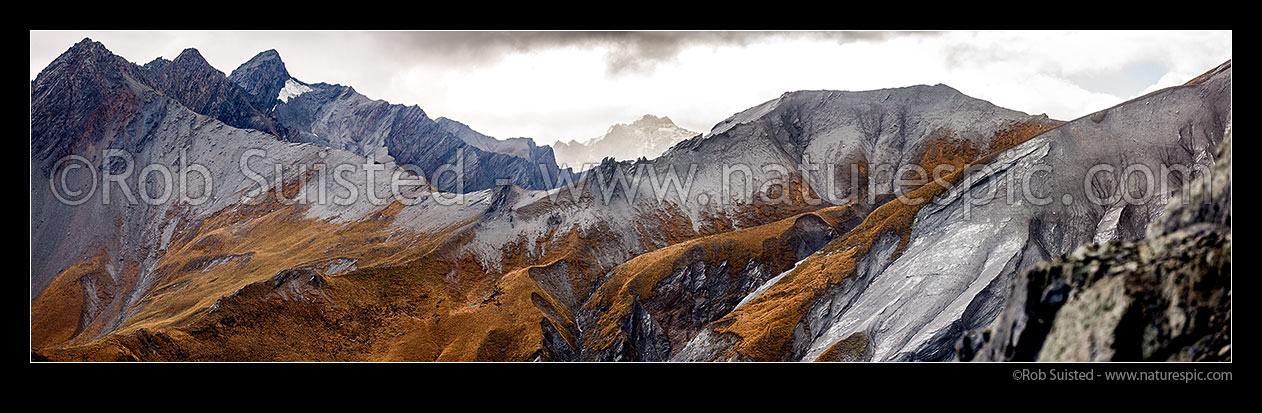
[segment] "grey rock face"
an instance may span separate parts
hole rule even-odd
[[[500,140],[480,133],[462,123],[442,117],[435,120],[443,131],[451,133],[460,140],[485,151],[524,158],[537,163],[554,164],[556,163],[552,148],[548,146],[537,146],[533,139],[517,137]]]
[[[70,153],[77,147],[85,147],[102,140],[124,125],[139,104],[129,91],[143,87],[144,77],[135,65],[110,52],[100,43],[85,39],[62,54],[40,73],[31,85],[31,109],[32,157],[39,160],[58,159]]]
[[[290,132],[268,113],[272,105],[260,101],[249,91],[231,80],[204,60],[198,51],[190,48],[185,50],[172,61],[156,59],[140,68],[150,86],[195,112],[217,119],[233,127],[259,130],[285,139]]]
[[[443,191],[465,193],[491,188],[497,185],[497,179],[507,179],[515,185],[529,189],[549,189],[559,184],[558,175],[569,172],[559,170],[548,149],[523,141],[524,150],[498,152],[481,148],[498,141],[451,122],[433,121],[420,107],[399,105],[367,98],[350,87],[320,83],[307,85],[311,90],[278,103],[274,111],[281,123],[297,132],[297,140],[351,151],[380,161],[412,166],[436,187]],[[436,174],[446,166],[464,172]],[[516,142],[498,143],[506,147]]]
[[[232,127],[213,117],[193,112],[172,94],[155,89],[145,71],[166,82],[193,71],[206,76],[223,74],[206,70],[191,51],[176,62],[158,61],[145,70],[109,52],[102,44],[86,40],[68,50],[32,82],[31,192],[32,212],[32,297],[33,302],[59,273],[74,265],[100,256],[110,292],[89,297],[81,318],[94,324],[80,335],[90,340],[115,330],[144,306],[146,295],[163,282],[160,266],[171,242],[189,235],[207,217],[226,208],[240,208],[243,195],[254,187],[238,162],[246,150],[262,150],[266,155],[249,163],[269,185],[275,182],[316,184],[315,178],[300,174],[299,165],[311,171],[313,165],[363,164],[362,145],[343,148],[280,141],[272,134]],[[60,203],[48,188],[54,162],[69,154],[80,155],[98,170],[122,171],[123,161],[101,155],[106,148],[126,150],[136,168],[156,163],[182,169],[181,160],[207,167],[214,185],[205,204],[190,205],[175,201],[153,205],[128,202],[115,184],[108,204],[101,202],[102,192],[83,206]],[[292,116],[284,121],[303,126],[317,125],[353,136],[354,128],[382,125],[388,132],[358,135],[384,139],[393,130],[396,139],[407,139],[404,129],[392,125],[425,118],[417,107],[410,112],[384,103],[374,105],[348,88],[331,85],[310,85],[313,89],[280,103],[272,114]],[[436,206],[431,195],[424,202],[399,213],[400,221],[411,227],[400,230],[442,228],[466,220],[488,207],[479,201],[449,208]],[[339,223],[352,222],[382,208],[361,196],[353,205],[308,205],[307,218]],[[216,88],[179,90],[190,103],[223,101],[224,96],[240,96],[240,87],[217,84]],[[519,164],[524,172],[529,161],[512,155],[486,152],[471,146],[464,163],[475,165],[490,159],[492,165]],[[135,169],[123,184],[135,199],[137,186],[155,194],[162,185],[153,179],[139,180]],[[355,265],[352,259],[316,264],[326,277]],[[375,193],[389,193],[387,178],[397,166],[390,162],[378,177]],[[70,187],[86,187],[92,180],[84,173],[68,177]],[[473,185],[493,186],[492,176],[469,178]],[[190,196],[203,194],[198,175],[194,175]],[[368,191],[359,175],[350,178],[361,194]],[[249,257],[228,257],[216,265],[246,261]],[[469,144],[442,134],[453,146]],[[305,99],[313,110],[306,112],[299,110]],[[536,151],[537,159],[546,159],[547,151]],[[283,167],[279,175],[270,168],[273,164]],[[334,117],[340,108],[350,111]],[[284,103],[296,104],[286,112]],[[320,121],[318,114],[334,122]],[[332,179],[320,184],[332,187]],[[351,102],[331,102],[339,98]]]
[[[266,107],[286,130],[282,138],[297,142],[307,142],[354,152],[382,163],[396,162],[420,173],[437,188],[449,192],[467,193],[495,187],[498,179],[507,179],[515,185],[529,189],[550,189],[558,185],[559,177],[571,173],[558,169],[549,146],[537,146],[529,138],[515,138],[503,141],[483,135],[460,123],[443,118],[432,121],[420,107],[399,105],[367,98],[346,85],[308,84],[291,78],[277,52],[269,50],[259,54],[233,71],[230,79],[252,95],[257,107]],[[435,173],[448,164],[463,171],[462,177],[449,172],[435,178]]]
[[[1226,137],[1218,144],[1214,157],[1217,160],[1210,174],[1199,178],[1186,187],[1182,194],[1167,205],[1162,215],[1156,218],[1147,228],[1147,237],[1154,237],[1170,233],[1194,224],[1205,223],[1225,227],[1231,227],[1232,186],[1231,181],[1231,156],[1232,150],[1230,125],[1229,121]]]
[[[577,315],[583,336],[584,351],[580,360],[633,360],[637,361],[677,359],[685,344],[708,324],[718,319],[743,303],[742,298],[758,292],[777,276],[817,251],[842,232],[857,224],[859,213],[848,210],[838,216],[837,229],[816,215],[803,215],[774,237],[760,240],[760,251],[754,257],[721,252],[738,242],[728,238],[695,244],[657,265],[668,265],[672,270],[654,283],[652,295],[634,298],[636,310],[619,316],[619,332],[610,337],[596,321],[611,309],[599,305],[583,307]],[[634,321],[650,319],[653,335],[645,335],[650,324]],[[665,357],[648,359],[644,358],[647,354]]]
[[[89,219],[67,220],[66,208],[58,206],[46,183],[56,161],[68,155],[95,151],[120,130],[127,126],[146,100],[153,99],[152,94],[144,94],[144,77],[135,65],[111,53],[100,43],[85,38],[61,55],[32,82],[31,133],[31,153],[32,240],[33,250],[47,253],[32,254],[32,300],[49,283],[54,275],[77,260],[84,258],[80,254],[98,241],[89,226],[86,234],[81,232]],[[143,145],[144,137],[121,145],[127,147]],[[86,183],[87,178],[81,178],[78,184]],[[106,215],[105,210],[93,214]]]
[[[803,204],[840,205],[853,201],[866,204],[880,204],[894,188],[896,170],[918,161],[932,144],[942,139],[967,142],[977,148],[988,148],[1004,130],[1023,124],[1054,124],[1058,121],[1004,109],[968,96],[946,86],[938,85],[855,92],[827,91],[794,92],[742,112],[716,125],[710,132],[679,143],[654,160],[618,161],[608,159],[583,174],[585,188],[592,198],[611,201],[593,206],[594,214],[609,216],[608,221],[619,222],[664,210],[687,217],[696,228],[712,224],[710,217],[728,217],[733,228],[747,228],[807,210]],[[762,217],[749,213],[749,207],[765,198],[775,198],[776,207]],[[661,182],[673,175],[688,186],[686,197]],[[772,196],[774,184],[800,178],[801,186]],[[866,162],[873,167],[873,174],[853,173],[851,167]],[[625,194],[634,189],[636,198],[628,203]],[[801,195],[801,202],[789,198]],[[627,213],[621,209],[647,213]]]
[[[616,339],[613,344],[604,349],[594,350],[589,346],[585,345],[580,346],[579,360],[588,361],[667,361],[671,355],[671,341],[666,332],[646,309],[639,299],[632,301],[632,312],[620,322],[618,327],[623,334]],[[589,326],[593,326],[594,316],[589,314],[579,315],[579,322]]]
[[[548,319],[544,319],[539,322],[544,335],[543,352],[536,357],[536,361],[571,361],[575,360],[575,351],[558,331],[552,322]]]
[[[291,77],[278,53],[273,49],[260,53],[238,67],[229,75],[229,79],[243,88],[254,97],[254,107],[270,110],[277,102],[277,97],[280,91]]]
[[[1230,361],[1231,313],[1231,231],[1230,227],[1231,133],[1229,129],[1215,156],[1218,160],[1210,174],[1193,181],[1180,196],[1171,200],[1163,216],[1149,225],[1147,239],[1085,245],[1066,255],[1032,268],[1018,276],[1000,317],[988,328],[973,331],[959,342],[961,360],[998,361]]]
[[[586,174],[589,179],[615,179],[609,168],[622,168],[625,175],[648,169],[663,177],[672,169],[681,174],[695,164],[698,168],[692,182],[693,194],[702,193],[719,200],[724,187],[740,189],[740,185],[724,181],[722,166],[749,166],[753,182],[766,183],[779,174],[764,168],[779,165],[797,174],[804,158],[815,164],[832,163],[835,168],[822,167],[806,175],[805,186],[822,197],[824,205],[848,202],[852,197],[892,192],[896,169],[919,160],[928,145],[939,138],[947,138],[984,148],[989,147],[1003,131],[1020,124],[1056,124],[1052,120],[1005,109],[966,96],[949,87],[938,85],[856,92],[818,91],[794,92],[737,114],[716,126],[710,133],[679,143],[656,159],[633,162],[606,161]],[[729,311],[765,282],[791,266],[771,270],[754,265],[737,280],[756,280],[750,288],[739,291],[730,284],[727,294],[738,294],[715,305],[691,305],[686,298],[706,297],[702,288],[694,295],[671,283],[662,286],[669,292],[679,288],[680,294],[666,294],[676,306],[652,304],[658,296],[643,301],[646,310],[670,333],[674,355],[671,360],[712,360],[728,352],[725,346],[732,338],[715,335],[696,323],[708,323],[724,315],[713,316],[712,312]],[[728,214],[734,221],[744,219],[739,204],[701,205],[693,200],[682,200],[675,204],[695,222],[704,222],[706,216]],[[890,165],[889,171],[870,176],[872,191],[849,192],[849,165],[858,160]],[[879,248],[885,255],[864,260],[868,281],[887,266],[897,242],[887,242]],[[854,289],[821,306],[838,312],[859,295]],[[828,328],[832,314],[819,310],[813,323],[815,334]],[[709,272],[718,267],[709,263],[688,278],[676,273],[679,281],[699,279],[704,270],[707,282],[715,282]],[[812,342],[803,340],[794,351],[797,359],[805,356]],[[635,210],[648,211],[658,207],[646,201],[637,204]],[[953,345],[954,337],[943,337],[940,341]],[[891,284],[889,294],[903,294]],[[845,336],[822,345],[821,351]],[[623,204],[615,194],[612,206]],[[739,228],[753,225],[747,222],[734,224]],[[652,194],[652,188],[640,190],[640,194]],[[866,286],[867,281],[857,281],[855,285]],[[647,178],[640,188],[650,186]],[[890,197],[872,196],[879,201]],[[684,343],[680,338],[695,337]],[[880,347],[872,345],[874,354]],[[831,186],[831,196],[825,193]]]
[[[490,153],[506,155],[529,160],[535,167],[536,176],[540,178],[538,184],[528,184],[522,187],[537,189],[548,189],[558,186],[563,178],[571,180],[577,179],[579,175],[574,174],[571,168],[559,168],[552,146],[540,146],[535,144],[534,140],[530,138],[518,137],[499,139],[485,135],[474,130],[465,124],[445,118],[438,118],[436,121],[441,129],[452,134],[460,140],[479,149]],[[522,178],[512,180],[516,182],[526,179],[528,171],[521,170],[504,175],[511,179],[514,175]],[[507,165],[510,171],[518,170],[518,164]],[[526,182],[532,182],[533,177],[529,177]],[[509,162],[518,162],[513,159]]]
[[[737,114],[719,123],[709,132],[679,143],[651,163],[656,170],[665,171],[669,166],[684,172],[693,164],[702,166],[694,185],[711,192],[711,199],[717,199],[723,183],[720,166],[749,166],[756,182],[767,182],[775,173],[763,169],[778,164],[793,173],[803,174],[810,189],[829,204],[841,205],[851,201],[871,201],[880,195],[893,193],[898,171],[920,161],[935,143],[950,141],[955,146],[969,145],[980,152],[991,146],[1003,131],[1025,124],[1055,125],[1058,121],[1006,109],[965,95],[945,85],[919,86],[856,92],[828,91],[806,91],[792,92]],[[854,169],[863,164],[871,171],[859,172]]]
[[[1198,141],[1216,142],[1222,139],[1223,121],[1230,118],[1231,73],[1229,69],[1200,85],[1174,88],[1108,109],[1109,116],[1099,123],[1094,119],[1079,119],[1009,150],[993,162],[994,172],[971,175],[941,199],[920,211],[906,252],[883,272],[893,289],[874,295],[874,306],[899,296],[896,290],[915,291],[923,297],[907,304],[894,316],[873,316],[872,310],[850,309],[813,349],[845,333],[846,320],[874,331],[876,357],[898,358],[937,353],[935,359],[948,358],[957,338],[945,333],[987,325],[998,312],[1007,283],[1022,269],[1101,237],[1101,221],[1124,200],[1107,206],[1081,201],[1069,203],[1055,202],[1042,206],[997,200],[969,210],[967,194],[1001,192],[1001,183],[1029,175],[1033,192],[1044,194],[1069,194],[1075,201],[1087,198],[1083,171],[1096,164],[1109,164],[1120,170],[1135,163],[1159,171],[1162,164],[1195,162],[1200,156],[1171,159],[1163,148],[1178,144],[1179,130],[1196,129]],[[1169,196],[1153,193],[1153,197],[1123,206],[1141,211],[1134,216],[1140,229],[1163,208]],[[1133,191],[1139,183],[1131,181],[1114,183],[1114,191]],[[1043,179],[1031,170],[1041,165],[1053,172]],[[1198,150],[1209,151],[1204,144]]]
[[[628,346],[629,351],[617,357],[614,361],[625,360],[652,361],[665,361],[671,356],[670,343],[665,331],[661,328],[638,300],[633,303],[632,316],[626,322],[625,330],[630,332]]]
[[[1084,172],[1094,165],[1110,165],[1120,171],[1128,165],[1142,165],[1156,172],[1162,164],[1203,164],[1209,157],[1204,155],[1220,140],[1231,113],[1231,72],[1229,67],[1197,84],[1163,90],[1106,110],[1107,116],[1089,116],[1070,122],[999,154],[986,167],[964,176],[961,181],[918,212],[903,254],[890,259],[877,247],[857,267],[857,278],[828,293],[807,311],[791,344],[790,360],[813,360],[839,341],[861,330],[870,336],[873,360],[936,360],[954,358],[954,344],[963,331],[989,324],[1003,306],[1003,292],[1019,271],[1097,239],[1112,240],[1126,234],[1135,238],[1153,217],[1160,215],[1170,194],[1159,193],[1125,204],[1120,199],[1103,205],[1086,201],[1093,190],[1106,187],[1110,194],[1131,193],[1144,183],[1131,180],[1092,184]],[[706,360],[730,350],[721,336],[704,331],[683,350],[698,349],[689,359]],[[1129,231],[1117,231],[1120,225],[1105,218],[1118,211],[1130,218]],[[1020,190],[1025,179],[1031,195],[1005,200],[1008,187]]]
[[[327,281],[321,276],[320,272],[312,268],[308,268],[304,267],[282,271],[271,278],[270,281],[274,290],[293,283],[298,283],[294,285],[304,285],[308,287],[298,287],[304,289],[309,287],[313,289],[319,289],[323,288],[327,285]]]
[[[688,263],[661,280],[655,288],[656,293],[645,301],[645,308],[663,325],[670,337],[673,349],[679,350],[707,324],[718,319],[739,305],[742,299],[787,269],[774,264],[751,259],[738,269],[729,268],[729,260],[722,260],[715,266],[704,261],[705,249],[697,247],[690,250],[681,257],[681,262]],[[791,262],[798,262],[822,248],[827,242],[837,237],[839,233],[821,219],[813,215],[807,215],[798,219],[790,229],[780,238],[768,241],[766,249],[785,248],[792,256]]]

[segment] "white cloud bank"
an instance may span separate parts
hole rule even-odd
[[[348,84],[372,98],[420,106],[434,117],[445,116],[463,122],[484,133],[497,137],[530,136],[542,143],[573,139],[583,140],[602,134],[611,124],[629,122],[644,114],[667,115],[685,128],[704,131],[731,114],[797,89],[861,90],[941,83],[1004,107],[1069,120],[1160,88],[1180,84],[1230,58],[1232,32],[1145,31],[1065,32],[1019,31],[1015,32],[948,32],[931,35],[851,36],[769,35],[731,36],[682,35],[701,40],[672,43],[667,52],[632,62],[638,55],[625,53],[627,44],[639,40],[597,35],[580,42],[573,36],[533,36],[547,41],[501,44],[517,34],[493,36],[501,47],[492,47],[475,33],[293,32],[31,32],[31,78],[59,54],[83,37],[90,37],[132,61],[143,63],[157,56],[173,58],[185,47],[197,47],[211,64],[227,73],[259,51],[277,48],[293,76],[304,81]],[[611,62],[635,63],[635,70],[610,70]]]

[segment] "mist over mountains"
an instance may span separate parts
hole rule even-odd
[[[611,126],[605,134],[580,143],[573,140],[566,142],[557,142],[552,146],[559,163],[578,169],[584,165],[598,165],[606,156],[621,160],[633,160],[639,158],[655,158],[675,144],[699,134],[675,125],[668,117],[659,117],[651,115],[645,115],[639,119],[628,124],[618,124]]]

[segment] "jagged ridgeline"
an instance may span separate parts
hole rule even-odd
[[[661,153],[634,160],[609,159],[581,175],[558,167],[553,149],[524,138],[496,139],[447,118],[430,119],[422,109],[369,99],[348,86],[304,82],[290,76],[277,51],[262,52],[225,76],[190,48],[176,58],[136,66],[87,38],[61,55],[31,83],[32,352],[36,358],[54,360],[943,360],[954,358],[959,338],[1000,318],[1010,286],[1026,270],[1087,243],[1139,239],[1175,193],[1138,204],[1079,205],[1008,203],[973,204],[966,195],[1046,166],[1057,172],[1035,182],[1041,193],[1070,193],[1086,164],[1211,163],[1232,114],[1230,62],[1187,85],[1166,89],[1070,122],[1004,109],[941,84],[855,92],[795,91],[734,115],[702,134],[687,133],[665,118],[646,117],[585,145],[590,149],[619,136],[656,136],[651,144],[634,150]],[[103,150],[125,150],[137,164],[202,165],[215,182],[206,203],[133,203],[115,186],[108,199],[73,205],[60,201],[48,183],[61,159],[74,154],[104,172],[123,168]],[[445,165],[463,164],[462,179],[442,175],[416,191],[416,202],[285,203],[303,188],[338,188],[309,174],[316,164],[363,164],[366,158],[390,172],[430,175]],[[618,174],[664,176],[696,167],[688,188],[670,197],[650,196],[659,184],[649,178],[606,192]],[[259,173],[273,195],[252,203],[246,193],[259,185],[242,171],[240,158],[261,150]],[[958,170],[940,180],[908,186],[898,171],[907,166]],[[349,183],[366,192],[389,193],[389,183],[352,176]],[[723,165],[749,165],[740,183],[729,183]],[[154,186],[133,174],[122,184],[133,189]],[[65,181],[82,187],[91,178],[72,174]],[[838,166],[797,170],[804,161]]]

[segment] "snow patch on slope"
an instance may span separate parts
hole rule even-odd
[[[283,102],[286,102],[290,99],[298,96],[304,93],[312,91],[313,89],[293,78],[289,78],[286,82],[284,86],[280,91],[277,98]]]

